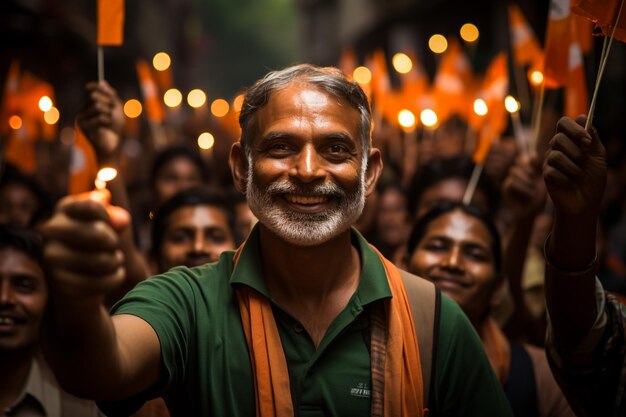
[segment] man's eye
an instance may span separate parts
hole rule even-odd
[[[335,145],[331,145],[329,149],[331,153],[339,153],[348,152],[348,149],[343,145],[337,144],[333,144]]]

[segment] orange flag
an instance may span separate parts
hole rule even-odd
[[[372,54],[367,61],[368,61],[367,65],[371,72],[372,76],[370,84],[371,88],[372,100],[374,107],[377,108],[380,113],[385,113],[389,103],[391,90],[391,84],[388,71],[385,54],[382,49],[377,49]]]
[[[583,54],[587,54],[590,52],[593,45],[593,23],[589,20],[579,15],[573,14],[571,15],[572,22],[572,33],[575,40],[579,43],[581,50]]]
[[[581,114],[586,114],[589,109],[588,95],[584,70],[582,50],[577,42],[571,42],[569,53],[569,69],[567,83],[565,86],[565,105],[564,114],[569,117],[574,118]]]
[[[433,83],[433,92],[436,105],[436,112],[441,123],[445,122],[451,115],[458,114],[466,118],[472,102],[472,96],[471,92],[474,88],[474,79],[470,62],[457,41],[453,39],[450,43],[448,48],[441,59],[439,67]]]
[[[8,142],[4,151],[6,161],[16,166],[21,172],[29,174],[35,174],[37,166],[36,159],[36,150],[35,148],[36,142],[34,138],[28,137],[25,133],[26,131],[23,126],[22,128],[11,133],[9,137]]]
[[[400,75],[401,89],[400,94],[401,106],[410,110],[418,116],[420,111],[424,109],[418,105],[418,98],[425,94],[429,87],[429,81],[426,73],[418,61],[415,52],[411,50],[405,52],[412,62],[412,68],[408,73]]]
[[[570,11],[570,4],[569,0],[551,0],[550,5],[546,35],[545,49],[544,74],[545,86],[552,89],[562,87],[567,81],[569,48],[571,36]]]
[[[164,118],[164,110],[161,101],[158,88],[154,80],[150,66],[146,61],[140,60],[136,64],[136,68],[141,89],[144,99],[147,114],[150,121],[156,123],[161,123]]]
[[[522,67],[535,63],[540,61],[543,53],[536,37],[532,29],[520,9],[516,4],[510,3],[508,7],[508,11],[513,57],[516,65]]]
[[[338,66],[347,77],[348,79],[352,80],[352,76],[355,68],[358,66],[357,62],[357,57],[355,52],[353,48],[349,47],[348,48],[344,48],[341,52],[339,59]]]
[[[585,17],[593,21],[596,25],[600,27],[604,35],[609,36],[612,32],[616,17],[620,7],[622,0],[574,0],[572,6],[572,12]],[[616,25],[615,38],[626,43],[626,10],[622,10],[620,18]]]
[[[123,44],[123,33],[125,13],[125,4],[124,0],[98,0],[98,22],[97,45],[111,45],[118,46]]]
[[[74,133],[75,137],[71,156],[69,185],[68,190],[69,194],[77,194],[83,192],[89,191],[94,189],[94,183],[97,173],[97,162],[95,153],[90,143],[82,131],[76,123]]]
[[[488,111],[487,115],[481,117],[472,112],[473,116],[469,120],[470,125],[478,132],[478,136],[476,148],[473,157],[474,162],[478,164],[483,163],[489,151],[492,142],[504,132],[507,126],[508,120],[508,114],[504,105],[504,100],[508,92],[509,84],[509,80],[507,56],[505,53],[499,53],[492,61],[488,68],[478,96],[484,100],[487,105]]]

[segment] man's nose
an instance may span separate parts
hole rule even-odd
[[[309,144],[303,148],[297,156],[295,163],[291,170],[291,175],[299,179],[304,182],[311,182],[324,177],[324,171],[320,163],[320,156],[313,145]]]
[[[444,265],[449,268],[455,270],[462,270],[462,262],[461,257],[460,248],[456,247],[452,247],[447,253],[447,255],[444,260]]]
[[[14,304],[15,299],[14,298],[14,293],[11,285],[8,279],[2,279],[0,276],[0,305],[7,305]]]

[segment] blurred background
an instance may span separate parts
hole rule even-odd
[[[533,63],[518,64],[514,55],[511,7],[516,7],[539,46],[544,48],[549,6],[548,1],[376,0],[138,0],[126,2],[123,46],[104,46],[105,77],[125,103],[126,127],[123,152],[128,186],[140,190],[146,179],[148,162],[155,151],[166,144],[181,143],[201,147],[217,184],[227,184],[230,180],[226,165],[227,150],[238,136],[237,111],[243,90],[269,70],[300,62],[341,66],[347,73],[362,65],[370,70],[362,84],[373,99],[376,124],[375,141],[384,148],[385,126],[403,128],[395,116],[406,107],[416,120],[404,132],[416,129],[424,135],[419,113],[430,106],[436,85],[446,85],[445,73],[437,80],[446,53],[456,46],[466,62],[471,83],[464,81],[463,88],[472,88],[472,94],[485,87],[484,77],[499,52],[506,52],[507,91],[518,100],[523,128],[531,136],[539,88],[533,85],[529,74],[541,57],[532,57]],[[2,147],[7,155],[12,136],[34,145],[22,149],[21,163],[55,196],[64,195],[68,186],[68,169],[74,157],[74,119],[83,104],[84,85],[97,78],[96,47],[96,1],[68,0],[5,0],[0,3],[0,79],[5,80],[2,121]],[[621,125],[626,89],[626,56],[623,43],[614,43],[597,105],[596,122],[610,150],[611,164],[620,168],[624,155],[624,130]],[[21,81],[19,91],[32,90],[32,103],[39,103],[40,96],[51,96],[53,111],[33,110],[41,120],[39,128],[29,127],[27,109],[7,110],[7,96],[15,80]],[[586,35],[591,45],[583,55],[585,89],[590,98],[604,38],[591,38],[592,27]],[[560,86],[545,93],[544,138],[548,137],[559,115],[564,113],[564,87]],[[407,105],[393,95],[405,95],[410,81],[402,74],[418,74],[426,87],[414,90]],[[149,73],[156,104],[140,90],[139,66]],[[414,59],[408,71],[398,70],[394,59],[397,52]],[[513,135],[513,127],[507,118],[498,136]],[[455,122],[455,118],[439,116],[435,129]],[[436,34],[443,35],[445,44],[437,46],[432,37]],[[460,29],[468,23],[474,27],[463,37]],[[471,115],[460,119],[471,127]],[[11,67],[19,77],[11,79]]]

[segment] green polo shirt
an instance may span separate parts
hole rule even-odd
[[[232,269],[234,252],[224,252],[217,263],[194,268],[179,267],[141,283],[113,308],[113,314],[131,314],[142,318],[153,327],[160,341],[163,367],[163,375],[158,385],[128,401],[103,405],[104,411],[131,410],[150,396],[160,395],[164,397],[173,416],[254,416],[255,412],[252,372],[235,291],[237,285],[248,285],[268,297],[271,302],[289,370],[294,409],[297,416],[370,416],[369,304],[391,296],[383,266],[377,255],[355,230],[352,235],[353,243],[360,253],[362,267],[359,287],[345,308],[332,323],[317,348],[299,322],[282,309],[270,297],[262,274],[258,228],[254,228],[245,246],[236,267]],[[509,416],[506,400],[485,356],[480,341],[460,309],[445,297],[442,306],[434,389],[437,400],[430,415],[484,415]]]

